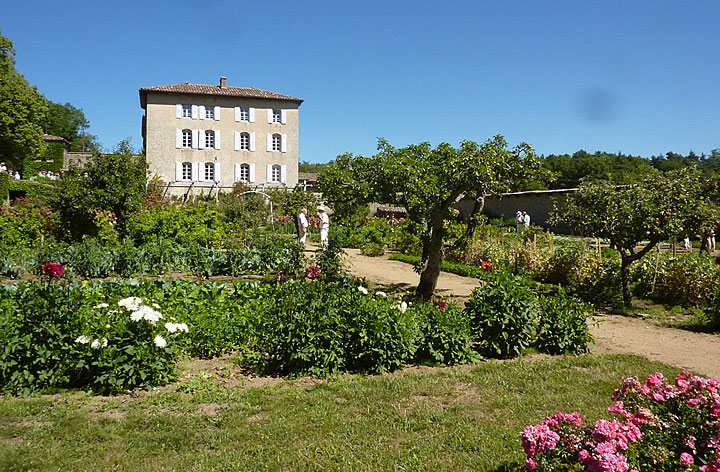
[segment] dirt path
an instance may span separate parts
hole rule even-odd
[[[712,335],[656,326],[644,320],[616,315],[603,315],[594,317],[597,323],[591,323],[591,331],[596,341],[591,347],[591,352],[599,354],[622,353],[636,354],[682,368],[697,373],[720,378],[720,336]],[[371,257],[362,256],[357,249],[346,249],[348,266],[353,274],[379,285],[411,291],[419,281],[419,275],[414,272],[411,265],[397,261],[388,260],[387,256]],[[461,302],[465,302],[478,283],[477,279],[469,278],[442,272],[438,281],[436,293],[443,296],[452,296]]]

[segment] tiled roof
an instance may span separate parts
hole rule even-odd
[[[236,97],[266,99],[281,100],[297,102],[299,104],[303,102],[303,99],[254,88],[226,86],[222,87],[215,85],[182,83],[177,84],[158,86],[144,87],[140,89],[140,97],[143,104],[145,103],[145,97],[148,92],[159,93],[177,93],[197,95],[206,95]]]
[[[46,141],[62,141],[66,142],[68,141],[64,138],[48,134],[44,134],[43,136],[43,140]]]
[[[317,173],[305,173],[299,172],[298,175],[298,180],[305,180],[309,181],[316,182],[319,174]]]

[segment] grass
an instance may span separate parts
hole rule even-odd
[[[6,398],[0,401],[0,471],[103,470],[164,471],[221,471],[515,471],[524,459],[519,439],[522,428],[558,411],[579,411],[592,420],[606,416],[611,393],[623,377],[661,371],[667,376],[675,376],[677,369],[636,356],[619,355],[613,356],[585,356],[529,361],[489,362],[473,367],[441,368],[417,368],[381,376],[343,378],[312,383],[306,381],[282,382],[265,388],[224,387],[222,377],[203,372],[146,396],[94,397],[78,392],[26,398]]]

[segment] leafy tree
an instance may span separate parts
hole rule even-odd
[[[15,68],[15,51],[11,41],[0,34],[0,161],[3,161],[18,169],[24,157],[38,155],[44,146],[42,123],[47,110],[45,98],[38,92],[36,87],[31,86]]]
[[[70,142],[70,149],[73,151],[87,151],[91,152],[99,150],[98,148],[97,137],[88,133],[89,123],[81,109],[75,108],[72,104],[68,103],[63,104],[47,101],[48,111],[45,120],[44,128],[46,133],[64,138]]]
[[[584,181],[576,193],[570,195],[562,208],[556,209],[552,218],[555,224],[566,223],[587,235],[608,239],[611,247],[620,254],[623,301],[626,306],[630,306],[632,301],[629,283],[629,269],[631,264],[640,259],[661,241],[674,237],[695,234],[705,229],[716,227],[720,221],[717,210],[710,200],[710,196],[713,192],[711,186],[701,178],[697,170],[692,167],[653,176],[641,182],[619,186],[615,183],[606,181]],[[643,248],[638,245],[647,240]]]
[[[128,219],[131,214],[140,210],[145,200],[147,165],[144,155],[132,155],[127,140],[121,143],[112,154],[95,154],[84,169],[70,169],[59,182],[49,201],[52,208],[60,213],[62,225],[73,239],[79,239],[85,234],[93,234],[94,228],[93,219],[97,211],[106,210],[114,213],[117,218],[117,228],[122,233],[126,232]]]
[[[320,173],[330,165],[330,163],[311,163],[307,161],[303,161],[299,163],[298,172],[305,173]]]
[[[378,154],[369,158],[347,154],[341,155],[320,175],[318,183],[325,197],[334,205],[337,214],[339,204],[349,205],[353,202],[369,203],[373,201],[405,207],[409,219],[421,225],[422,256],[420,281],[416,293],[426,300],[431,298],[437,283],[445,250],[463,244],[473,233],[477,220],[474,216],[482,210],[485,195],[513,190],[516,182],[530,175],[540,173],[540,162],[529,145],[524,143],[510,150],[504,138],[499,135],[481,145],[471,141],[463,141],[458,149],[444,142],[433,149],[428,142],[397,149],[383,139],[379,139]],[[467,196],[476,200],[465,234],[452,242],[447,230],[449,221],[455,219],[453,205]]]

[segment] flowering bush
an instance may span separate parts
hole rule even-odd
[[[306,277],[309,279],[313,280],[317,279],[320,275],[320,268],[316,266],[309,266],[306,270]]]
[[[593,425],[583,425],[583,419],[579,413],[565,414],[559,412],[536,425],[526,427],[522,434],[523,447],[527,456],[527,469],[543,471],[568,470],[587,470],[593,472],[634,472],[655,471],[666,472],[685,471],[720,472],[720,381],[713,378],[704,378],[683,372],[676,377],[674,385],[670,384],[661,373],[651,374],[643,384],[636,377],[625,379],[611,397],[616,402],[607,409],[620,417],[614,420],[599,420]]]

